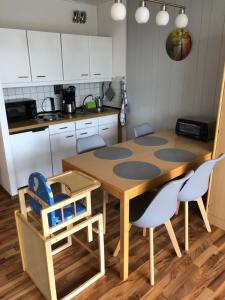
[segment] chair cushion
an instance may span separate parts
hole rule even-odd
[[[65,206],[63,210],[64,214],[64,219],[65,221],[70,219],[74,217],[74,205],[72,204],[68,204],[70,205]],[[76,214],[77,216],[85,212],[86,211],[86,207],[80,202],[82,201],[77,201],[76,204]],[[69,199],[68,195],[64,194],[59,194],[54,196],[55,203],[58,203],[64,200]],[[56,225],[62,223],[62,217],[61,210],[57,210],[55,211],[56,219]]]

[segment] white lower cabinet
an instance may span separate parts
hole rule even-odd
[[[49,134],[49,128],[42,128],[36,130],[14,134],[10,136],[11,145],[14,162],[15,174],[16,176],[17,188],[19,188],[27,185],[29,176],[33,172],[39,172],[43,174],[47,177],[52,175],[51,153],[50,149]]]
[[[98,128],[96,125],[95,127],[91,127],[82,129],[76,130],[76,135],[77,139],[82,138],[88,137],[94,135],[98,134]]]
[[[99,128],[99,135],[103,138],[107,145],[108,146],[110,146],[114,144],[118,143],[118,125],[116,124],[108,124],[104,125],[100,125]]]
[[[50,135],[51,150],[52,156],[52,161],[53,175],[57,175],[62,172],[62,160],[68,157],[72,156],[76,154],[76,141],[75,130],[66,132]]]

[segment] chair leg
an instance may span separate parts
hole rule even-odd
[[[105,235],[106,231],[106,208],[108,201],[109,196],[107,192],[105,191],[103,191],[103,231]]]
[[[204,222],[207,230],[209,232],[211,232],[211,229],[207,215],[204,205],[202,198],[201,197],[197,199],[198,206],[202,216]]]
[[[172,225],[170,220],[169,219],[166,223],[165,221],[165,225],[171,241],[175,250],[176,253],[178,257],[181,257],[182,255],[177,241]]]
[[[149,262],[150,280],[150,283],[153,287],[154,283],[154,249],[153,232],[153,228],[149,228],[149,253],[150,257]]]
[[[179,213],[179,211],[181,202],[179,201],[177,201],[177,204],[176,215],[180,214]]]
[[[120,249],[120,240],[117,244],[116,249],[114,251],[113,255],[114,257],[118,256]],[[130,230],[132,226],[133,225],[129,224],[129,232]]]
[[[188,217],[189,211],[188,213],[189,208],[188,206],[189,204],[187,200],[185,203],[185,251],[188,251],[189,249],[189,240],[188,225]]]

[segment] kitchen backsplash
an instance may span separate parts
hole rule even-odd
[[[61,96],[54,94],[54,85],[49,86],[26,87],[18,88],[3,88],[4,97],[5,101],[13,99],[18,99],[18,101],[23,98],[27,98],[36,100],[37,104],[37,111],[40,112],[42,111],[42,106],[45,111],[51,111],[50,101],[45,101],[43,104],[43,100],[47,97],[53,97],[55,100],[55,106],[56,110],[61,109]],[[76,87],[76,104],[78,108],[82,105],[84,97],[91,94],[95,97],[102,96],[102,82],[99,83],[87,83],[64,85],[63,87],[65,88],[72,85]],[[121,78],[119,77],[112,80],[112,88],[114,89],[115,95],[112,101],[108,101],[106,97],[104,99],[104,104],[109,106],[116,107],[120,107],[121,99],[120,82]],[[105,91],[107,90],[109,83],[105,83]]]
[[[47,97],[53,97],[55,100],[55,104],[56,110],[60,109],[61,100],[59,96],[54,94],[54,86],[40,86],[36,87],[32,87],[14,88],[3,88],[4,97],[5,101],[12,99],[16,99],[27,98],[36,100],[37,104],[37,108],[38,112],[42,111],[42,106],[43,100]],[[64,88],[68,86],[72,85],[76,87],[76,103],[77,107],[81,106],[83,100],[86,95],[91,94],[95,97],[100,96],[100,91],[101,83],[83,83],[81,84],[75,84],[65,85]],[[51,111],[50,101],[44,101],[43,107],[45,111]]]

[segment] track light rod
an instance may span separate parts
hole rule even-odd
[[[145,0],[146,2],[150,2],[159,4],[163,5],[170,6],[183,9],[184,9],[185,11],[186,7],[181,5],[168,2],[164,1],[156,0]]]

